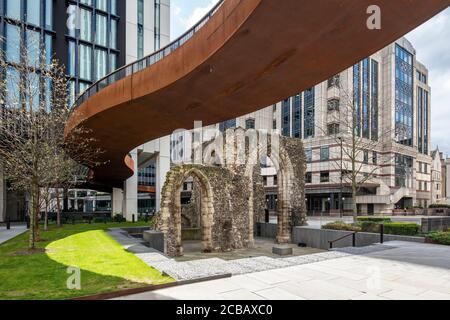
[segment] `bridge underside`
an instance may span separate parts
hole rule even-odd
[[[93,168],[93,182],[107,186],[122,187],[123,181],[133,174],[133,165],[127,155],[129,151],[150,140],[170,134],[176,129],[192,129],[195,121],[203,121],[203,125],[213,124],[258,110],[320,83],[386,46],[396,40],[450,5],[450,0],[282,0],[227,0],[205,26],[180,48],[152,66],[110,85],[84,102],[73,115],[66,129],[68,135],[74,127],[82,125],[90,130],[98,146],[104,150],[100,160],[109,160],[106,164]],[[368,30],[367,25],[367,7],[375,4],[381,8],[381,30]]]

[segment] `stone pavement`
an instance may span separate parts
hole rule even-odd
[[[340,300],[353,299],[434,299],[450,300],[450,247],[438,245],[393,241],[382,245],[376,245],[364,248],[346,248],[327,253],[341,256],[330,259],[323,253],[296,257],[277,259],[283,262],[294,263],[294,260],[309,257],[310,261],[285,267],[278,266],[269,270],[236,275],[228,278],[180,286],[119,298],[142,300],[157,299],[161,300],[166,299],[222,300],[231,299],[243,300],[308,299],[336,299]],[[273,261],[252,258],[255,264],[265,265]],[[314,260],[314,256],[321,258]]]
[[[0,228],[0,244],[1,244],[23,233],[27,231],[26,226],[18,225],[12,225],[10,230],[7,230],[6,227],[2,226]]]

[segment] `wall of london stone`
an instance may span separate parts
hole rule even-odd
[[[254,242],[254,223],[264,222],[264,211],[266,206],[265,193],[259,160],[263,156],[269,156],[275,164],[278,174],[278,220],[277,241],[280,243],[291,242],[292,227],[306,225],[306,215],[304,185],[304,177],[306,169],[305,156],[301,140],[283,137],[279,135],[261,138],[256,132],[256,146],[245,137],[250,132],[240,128],[232,130],[228,130],[222,144],[214,145],[214,141],[201,145],[207,151],[205,165],[186,164],[177,166],[168,172],[165,184],[162,191],[161,211],[157,217],[156,228],[166,234],[168,254],[172,256],[182,255],[181,230],[182,224],[199,217],[202,239],[202,248],[203,252],[218,251],[227,251],[252,246]],[[180,192],[184,181],[191,175],[194,179],[194,190],[190,205],[183,208],[180,203]],[[235,161],[244,154],[240,161]]]

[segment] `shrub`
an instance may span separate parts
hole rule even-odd
[[[322,229],[335,230],[354,231],[358,232],[361,231],[361,227],[352,224],[348,224],[344,222],[340,221],[336,221],[334,222],[328,223],[322,226]]]
[[[359,222],[359,226],[360,226],[363,232],[367,232],[378,233],[380,232],[380,223],[375,222],[371,221],[361,221],[363,222]]]
[[[446,209],[450,208],[450,205],[446,204],[431,204],[427,207],[430,208],[438,208],[436,209],[448,208]]]
[[[412,236],[416,235],[419,231],[419,225],[415,223],[405,222],[388,222],[384,223],[384,231],[386,234],[403,235],[407,235]]]
[[[427,235],[427,238],[432,240],[433,242],[444,245],[450,245],[450,232],[448,231],[444,232],[433,232]]]
[[[126,222],[126,220],[122,215],[118,214],[116,214],[113,219],[114,222],[119,222],[117,223]]]
[[[371,222],[379,222],[377,223],[386,222],[391,222],[391,219],[387,217],[374,217],[360,216],[362,217],[357,217],[357,221],[364,222],[366,221]]]

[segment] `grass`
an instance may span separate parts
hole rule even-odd
[[[31,299],[35,300],[54,299],[64,299],[139,287],[151,284],[159,284],[173,281],[171,277],[164,276],[158,271],[150,267],[132,254],[126,251],[116,242],[105,233],[106,229],[113,227],[135,226],[146,225],[141,223],[113,223],[105,224],[92,224],[66,225],[60,229],[52,225],[48,231],[41,231],[42,241],[37,244],[38,249],[34,252],[28,252],[28,233],[23,234],[5,243],[0,246],[0,300],[9,299]],[[67,289],[66,281],[70,275],[67,271],[68,266],[75,266],[81,268],[81,290],[71,290]]]

